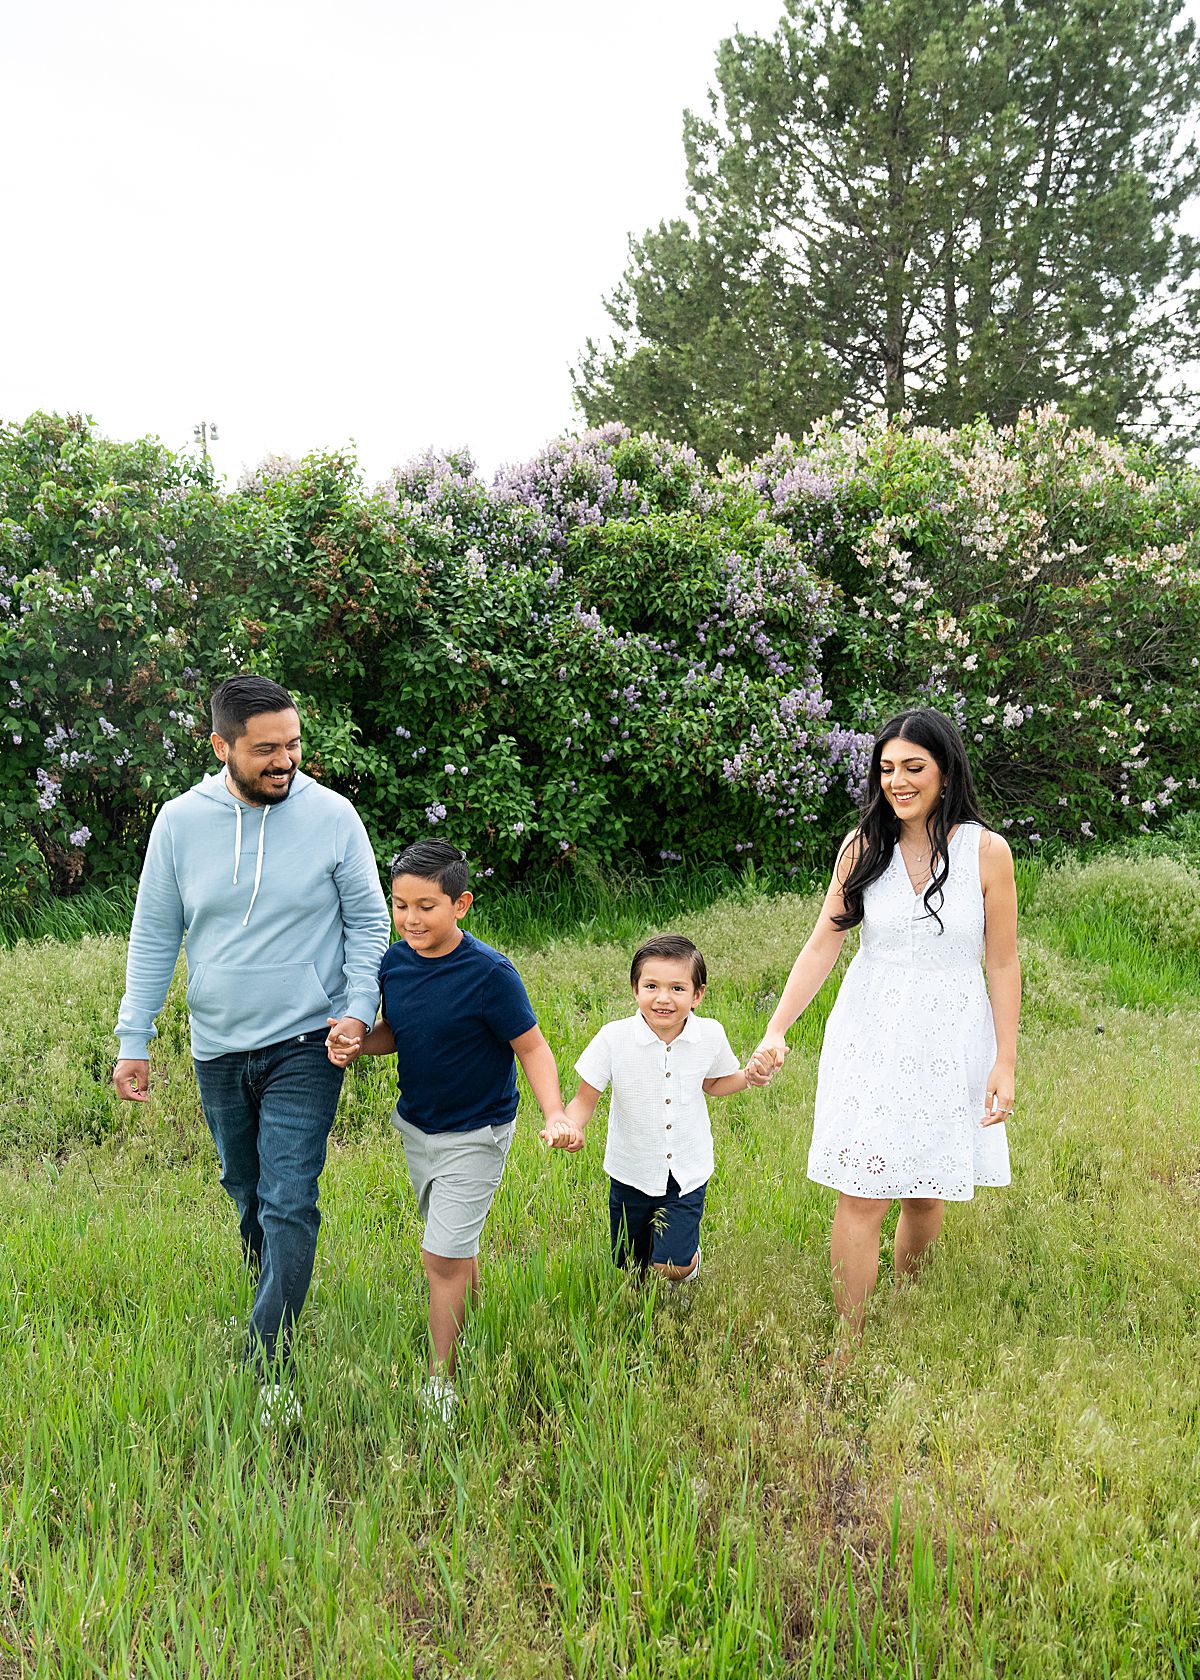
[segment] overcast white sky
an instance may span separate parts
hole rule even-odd
[[[526,457],[575,420],[568,371],[588,336],[606,332],[602,300],[625,268],[628,236],[682,210],[685,188],[681,127],[684,106],[703,106],[719,41],[737,28],[767,34],[782,12],[782,0],[449,0],[441,5],[407,0],[54,0],[54,4],[3,0],[0,137],[5,163],[5,259],[0,267],[0,418],[16,419],[37,408],[89,412],[113,436],[153,433],[181,448],[201,418],[219,422],[216,464],[232,477],[268,453],[354,443],[371,480],[426,446],[469,446],[484,471]]]
[[[0,61],[0,139],[5,165],[5,259],[0,270],[0,418],[17,419],[36,408],[89,412],[113,436],[155,433],[180,448],[202,417],[220,423],[214,460],[232,476],[267,453],[354,442],[372,480],[425,446],[469,446],[485,471],[529,455],[574,420],[568,370],[589,335],[605,331],[602,301],[625,267],[627,236],[683,208],[682,109],[703,104],[720,39],[738,28],[769,33],[782,11],[780,0],[513,0],[415,4],[407,0],[67,0],[21,6],[6,0]]]

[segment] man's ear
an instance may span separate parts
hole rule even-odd
[[[223,737],[214,731],[209,737],[215,754],[222,763],[226,761],[228,750],[228,744]]]

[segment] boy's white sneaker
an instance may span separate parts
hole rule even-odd
[[[280,1428],[289,1429],[296,1427],[300,1422],[301,1412],[298,1397],[289,1386],[279,1383],[264,1383],[260,1388],[259,1422],[264,1429]]]
[[[421,1402],[423,1410],[436,1421],[446,1424],[452,1420],[459,1401],[459,1396],[451,1381],[438,1373],[433,1373],[427,1379],[421,1391]]]
[[[694,1282],[700,1274],[702,1259],[702,1249],[698,1243],[694,1268],[690,1273],[683,1277],[672,1280],[672,1287],[678,1288]]]

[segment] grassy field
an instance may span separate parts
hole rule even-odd
[[[950,1210],[944,1242],[920,1284],[895,1298],[886,1269],[860,1361],[831,1391],[817,1366],[832,1340],[826,1249],[833,1197],[804,1178],[817,1050],[832,987],[795,1032],[796,1053],[773,1088],[712,1105],[719,1163],[706,1217],[704,1278],[692,1289],[655,1295],[614,1274],[606,1255],[601,1126],[580,1158],[543,1154],[528,1103],[485,1238],[485,1303],[469,1325],[460,1423],[444,1433],[426,1423],[415,1399],[424,1357],[418,1223],[388,1114],[387,1068],[364,1065],[349,1080],[323,1185],[325,1224],[297,1361],[304,1422],[295,1434],[263,1433],[237,1359],[249,1295],[188,1062],[182,996],[168,1004],[152,1106],[121,1111],[106,1090],[125,950],[119,937],[21,944],[0,953],[0,1191],[0,1677],[467,1676],[1027,1676],[1043,1680],[1200,1675],[1200,954],[1194,934],[1200,877],[1168,857],[1024,875],[1027,1008],[1012,1147],[1015,1185]],[[658,920],[655,905],[632,897],[564,940],[531,915],[515,954],[564,1071],[598,1024],[626,1007],[627,940]],[[750,1051],[817,902],[744,893],[670,918],[705,948],[713,980],[705,1007]]]

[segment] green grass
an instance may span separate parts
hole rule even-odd
[[[608,1264],[601,1131],[578,1158],[542,1153],[528,1100],[485,1238],[485,1301],[469,1324],[460,1424],[432,1431],[416,1404],[424,1351],[418,1220],[388,1114],[387,1066],[363,1065],[349,1079],[321,1192],[326,1221],[297,1357],[304,1423],[294,1435],[263,1434],[236,1358],[249,1295],[187,1059],[185,1015],[177,991],[164,1014],[152,1105],[120,1110],[105,1090],[125,947],[117,936],[19,945],[0,956],[0,1097],[4,1116],[0,1288],[0,1677],[398,1676],[963,1677],[1197,1676],[1200,1672],[1196,1507],[1200,1476],[1200,1013],[1176,931],[1131,930],[1119,881],[1082,925],[1041,873],[1026,883],[1028,994],[1011,1187],[950,1210],[944,1242],[918,1286],[893,1297],[886,1263],[861,1360],[831,1392],[817,1365],[832,1339],[826,1251],[833,1198],[804,1177],[817,1054],[831,987],[799,1026],[785,1074],[771,1089],[712,1104],[719,1164],[708,1204],[704,1279],[674,1295],[642,1292]],[[650,926],[676,925],[702,943],[714,979],[706,1002],[743,1053],[754,1044],[818,901],[763,893],[747,901],[631,905],[584,937],[552,939],[533,916],[529,946],[512,948],[565,1073],[596,1026],[627,1006],[628,945]]]

